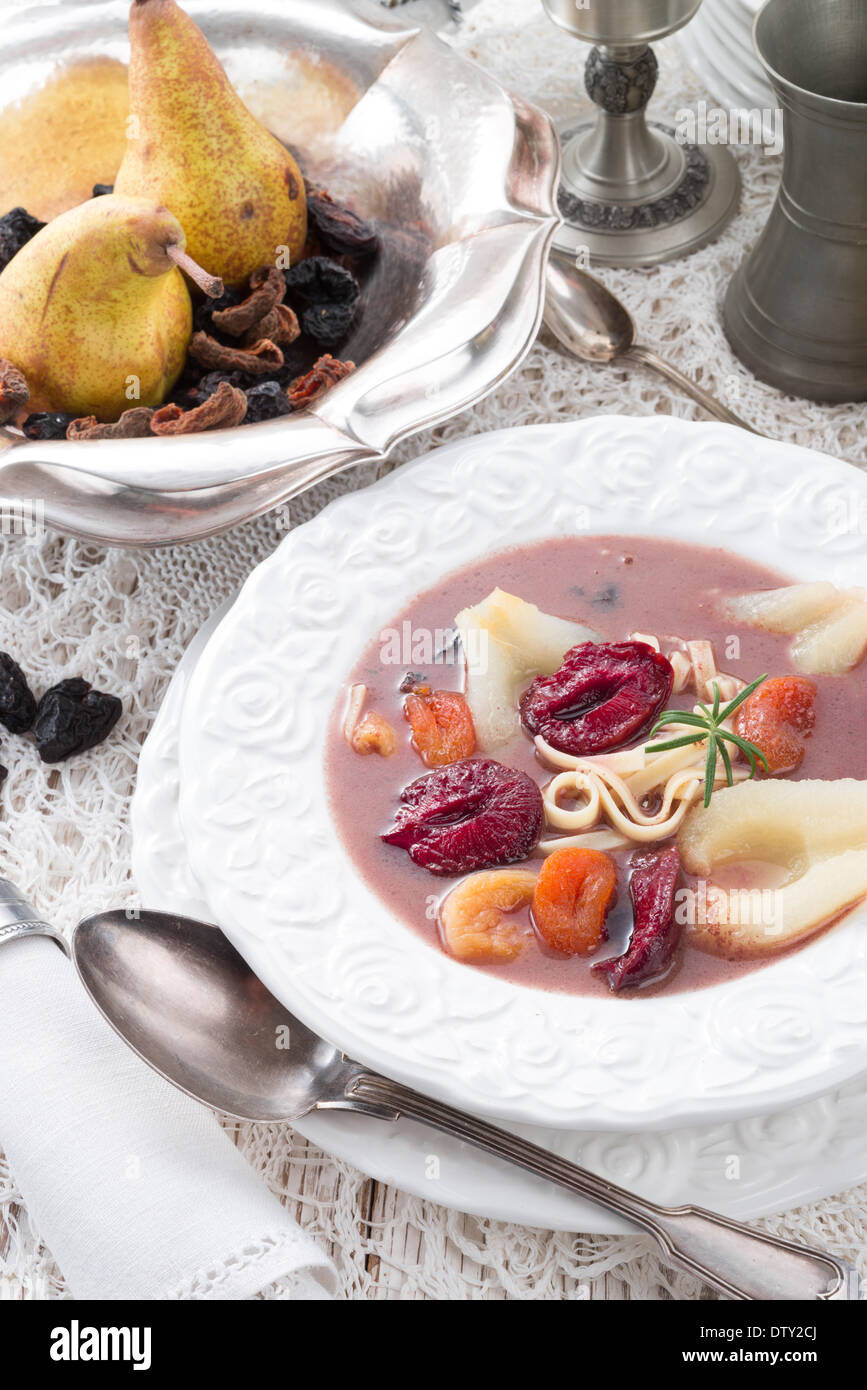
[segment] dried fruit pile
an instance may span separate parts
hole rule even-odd
[[[8,653],[0,652],[0,722],[9,732],[19,735],[31,731],[41,759],[47,763],[57,763],[97,745],[107,737],[122,713],[122,703],[116,696],[93,690],[84,678],[69,678],[61,681],[44,693],[38,703],[21,668]],[[7,774],[3,767],[0,771],[0,782]]]
[[[362,291],[356,271],[377,249],[376,229],[322,191],[308,191],[308,238],[303,259],[286,270],[264,265],[254,272],[245,290],[227,289],[221,298],[197,305],[186,367],[169,401],[159,409],[133,407],[114,422],[45,411],[22,415],[29,394],[23,377],[10,363],[0,363],[0,424],[19,419],[26,437],[39,440],[67,438],[77,440],[183,434],[268,420],[304,409],[354,369],[354,364],[333,355],[349,334]],[[18,207],[0,218],[0,270],[44,225]],[[96,185],[94,197],[112,192],[110,185]]]

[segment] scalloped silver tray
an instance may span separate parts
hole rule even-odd
[[[330,391],[313,409],[280,420],[190,437],[89,442],[28,442],[5,432],[0,441],[0,510],[13,516],[32,507],[51,529],[106,543],[140,547],[190,541],[221,531],[281,504],[329,474],[361,461],[382,458],[396,442],[465,408],[491,390],[517,365],[533,341],[542,313],[546,256],[559,218],[555,204],[560,152],[551,121],[432,34],[364,1],[258,0],[254,11],[233,0],[184,0],[236,82],[283,54],[297,55],[358,99],[331,138],[302,158],[305,169],[378,222],[384,248],[366,281],[356,325],[341,354],[359,364],[355,373]],[[96,2],[21,10],[7,17],[0,35],[0,89],[12,99],[26,82],[28,65],[39,75],[57,64],[99,54],[125,58],[128,4]]]

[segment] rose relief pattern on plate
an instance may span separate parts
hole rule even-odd
[[[848,466],[807,451],[749,436],[723,425],[599,416],[570,426],[541,426],[486,435],[435,451],[368,490],[341,498],[287,540],[253,575],[205,651],[191,680],[181,735],[181,814],[192,866],[220,923],[274,993],[310,1025],[369,1064],[469,1109],[542,1125],[606,1128],[729,1118],[794,1103],[848,1080],[864,1068],[865,1021],[851,1000],[867,997],[867,957],[863,911],[796,955],[747,978],[702,992],[623,1002],[544,994],[483,976],[431,949],[395,920],[361,880],[333,833],[321,772],[326,717],[361,646],[414,594],[456,567],[515,543],[578,531],[660,535],[725,546],[798,577],[857,583],[862,562],[817,515],[816,500],[835,486],[863,497],[867,486]]]
[[[867,1131],[867,1082],[861,1081],[786,1111],[727,1124],[715,1124],[654,1134],[568,1131],[510,1125],[532,1140],[654,1199],[671,1203],[696,1202],[740,1219],[750,1219],[847,1188],[867,1176],[864,1136]],[[142,752],[132,811],[134,873],[145,904],[206,919],[213,915],[190,868],[179,815],[179,742],[181,713],[191,670],[216,625],[215,617],[188,648]],[[546,1227],[602,1233],[628,1230],[617,1217],[543,1183],[509,1165],[500,1165],[443,1135],[436,1136],[441,1168],[436,1197],[441,1203],[481,1215]],[[427,1130],[408,1121],[388,1125],[359,1115],[322,1113],[307,1117],[294,1127],[321,1147],[373,1176],[426,1199],[432,1195],[426,1168],[431,1140]],[[540,1066],[547,1066],[555,1046],[546,1036],[538,1046],[533,1035],[527,1045]],[[457,1044],[446,1037],[440,1056],[447,1062],[458,1058]]]

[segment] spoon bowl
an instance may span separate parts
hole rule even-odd
[[[552,254],[549,259],[546,280],[545,324],[571,353],[588,362],[608,363],[631,348],[635,339],[634,323],[627,309],[602,282],[562,257]]]
[[[566,351],[584,361],[595,364],[610,363],[620,359],[648,366],[675,384],[715,418],[755,433],[749,425],[696,383],[650,349],[635,341],[635,325],[626,307],[604,284],[566,257],[555,252],[549,256],[546,274],[546,296],[544,322]]]
[[[105,1018],[141,1058],[175,1085],[208,1104],[238,1118],[265,1121],[285,1121],[300,1118],[314,1108],[326,1087],[343,1089],[353,1073],[340,1052],[292,1017],[254,974],[223,932],[211,925],[166,913],[107,911],[83,920],[74,933],[70,954],[83,983]]]

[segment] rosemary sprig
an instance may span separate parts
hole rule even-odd
[[[697,733],[684,735],[665,742],[645,745],[645,751],[661,752],[700,743],[706,739],[708,744],[705,772],[704,807],[709,806],[715,783],[717,756],[722,760],[728,786],[733,785],[733,772],[729,751],[725,746],[726,740],[737,746],[747,757],[750,767],[750,779],[756,775],[758,759],[769,772],[767,760],[759,748],[723,726],[740,705],[768,678],[766,673],[741,690],[735,698],[722,708],[719,686],[716,681],[712,682],[714,697],[712,709],[699,701],[698,708],[701,712],[673,709],[663,710],[651,731],[651,738],[666,725],[675,723],[696,728]]]

